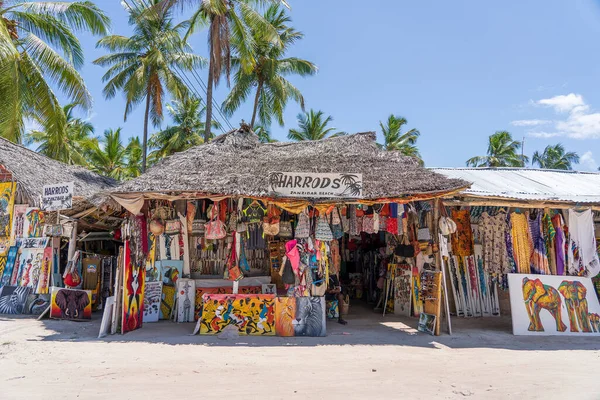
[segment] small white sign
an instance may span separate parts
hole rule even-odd
[[[317,173],[295,172],[271,172],[269,175],[269,185],[272,192],[277,195],[285,197],[316,198],[363,198],[363,183],[362,174],[358,173]]]
[[[58,211],[72,208],[72,202],[74,191],[74,185],[73,181],[68,183],[63,183],[51,185],[47,185],[43,187],[42,205],[41,206],[42,210],[47,211]]]

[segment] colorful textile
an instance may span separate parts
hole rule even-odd
[[[510,264],[508,259],[508,255],[506,241],[507,226],[505,213],[499,213],[495,216],[490,216],[487,212],[483,212],[479,219],[479,235],[482,243],[483,255],[483,262],[485,270],[491,273],[501,274],[510,272]]]
[[[555,238],[555,245],[554,247],[556,259],[556,275],[565,275],[566,256],[565,247],[566,242],[566,238],[564,230],[564,221],[562,215],[558,213],[552,217],[552,224],[554,228],[556,233]]]
[[[532,243],[532,254],[530,262],[531,264],[531,272],[535,274],[550,274],[549,262],[548,262],[545,239],[542,230],[543,223],[542,222],[542,215],[539,211],[535,217],[529,219],[529,223],[530,235]]]
[[[452,235],[452,244],[453,254],[457,256],[469,256],[474,254],[472,234],[470,220],[470,214],[468,210],[452,210],[452,220],[456,223],[457,227],[456,233]]]
[[[526,215],[514,212],[510,216],[512,226],[511,231],[513,251],[516,267],[516,271],[519,273],[531,273],[530,263],[532,254],[532,245],[529,228],[528,219]]]
[[[569,236],[568,271],[570,275],[594,277],[600,273],[600,263],[596,249],[596,243],[594,229],[593,217],[591,209],[580,212],[570,209],[568,222]]]

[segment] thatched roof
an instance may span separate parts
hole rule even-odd
[[[315,141],[294,142],[260,143],[257,136],[244,125],[240,129],[234,130],[216,138],[208,144],[197,146],[164,159],[141,176],[126,182],[114,189],[111,193],[173,193],[186,192],[255,197],[274,197],[270,191],[268,176],[270,172],[279,171],[284,172],[363,173],[363,199],[390,198],[449,192],[467,187],[468,183],[459,179],[451,179],[421,167],[417,160],[392,151],[384,151],[377,146],[375,132],[361,133]]]
[[[49,158],[27,148],[13,143],[0,137],[0,164],[13,176],[4,178],[18,182],[18,188],[21,201],[27,202],[32,205],[39,205],[44,185],[68,182],[74,182],[74,198],[80,202],[84,201],[99,192],[109,190],[115,187],[117,182],[112,179],[100,176],[80,166],[67,165],[63,163]]]

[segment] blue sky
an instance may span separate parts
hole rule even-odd
[[[427,166],[464,166],[465,159],[486,153],[488,136],[498,130],[508,130],[519,140],[525,137],[525,152],[529,155],[549,144],[563,143],[568,150],[578,152],[582,157],[581,170],[596,169],[600,163],[600,92],[597,87],[600,76],[600,54],[597,43],[600,36],[600,2],[590,0],[539,0],[506,2],[470,1],[426,1],[290,0],[294,27],[305,33],[305,39],[290,50],[290,55],[309,59],[319,66],[318,75],[304,79],[290,79],[303,91],[307,108],[320,109],[334,117],[333,126],[349,133],[375,130],[379,132],[379,122],[392,113],[408,118],[408,127],[420,129],[419,147]],[[127,122],[123,122],[124,102],[122,96],[106,102],[102,96],[102,68],[92,65],[91,61],[104,53],[94,47],[97,38],[81,35],[87,61],[82,73],[95,100],[94,108],[89,115],[98,136],[107,128],[123,127],[125,136],[141,135],[143,124],[143,106],[131,114]],[[113,20],[113,33],[126,35],[130,33],[126,15],[118,0],[96,0]],[[286,127],[272,126],[275,139],[284,140],[288,129],[295,126],[299,106],[290,103],[285,113]],[[198,34],[191,43],[197,53],[207,56],[206,34]],[[229,119],[235,127],[243,119],[250,120],[251,106],[247,104]],[[217,101],[222,102],[228,91],[223,79],[216,92]],[[204,79],[207,71],[198,71]]]

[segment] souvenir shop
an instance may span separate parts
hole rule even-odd
[[[127,332],[160,320],[196,323],[195,334],[218,334],[230,328],[243,335],[322,336],[326,335],[326,317],[338,319],[351,308],[351,302],[360,301],[383,312],[410,315],[427,314],[422,325],[432,333],[439,332],[443,280],[438,255],[435,199],[467,187],[464,181],[445,178],[394,152],[384,152],[376,147],[374,134],[360,134],[314,142],[261,144],[253,133],[242,128],[217,138],[210,143],[170,157],[143,175],[116,188],[106,198],[127,210],[129,215],[122,228],[124,247],[119,258],[117,285],[123,293],[116,292],[112,314],[106,312],[103,321],[104,333]],[[337,167],[316,165],[308,172],[275,172],[271,171],[307,170],[303,160],[332,160]],[[395,175],[389,172],[395,166],[405,172]]]
[[[119,244],[109,232],[120,226],[120,219],[97,210],[86,197],[115,186],[115,182],[92,173],[80,167],[68,166],[21,147],[0,139],[0,254],[0,314],[22,314],[39,315],[48,313],[53,317],[74,319],[91,318],[91,310],[102,308],[103,300],[112,293],[108,290],[116,264],[116,250]],[[73,308],[68,291],[68,287],[82,289],[84,296],[76,303],[82,308]],[[51,310],[52,299],[58,299],[55,309]]]
[[[472,181],[472,186],[461,193],[445,198],[440,221],[441,247],[448,273],[451,312],[459,317],[494,317],[511,314],[514,334],[600,334],[598,299],[600,295],[600,270],[598,240],[600,233],[600,216],[597,190],[600,186],[600,174],[518,169],[436,169],[440,174]]]

